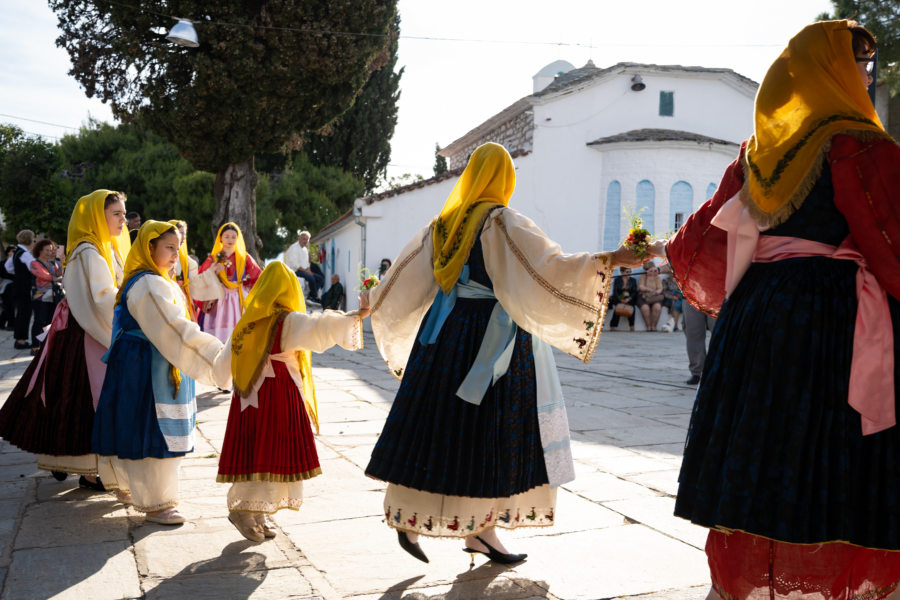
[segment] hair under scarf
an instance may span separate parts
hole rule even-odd
[[[755,124],[754,134],[748,141],[744,162],[745,182],[741,198],[750,211],[761,223],[773,226],[783,222],[800,206],[820,175],[832,137],[841,132],[866,139],[877,137],[889,138],[884,130],[856,66],[849,20],[820,22],[807,26],[791,39],[787,47],[770,67],[757,93],[754,112]]]
[[[76,203],[68,226],[66,264],[77,247],[82,243],[86,242],[92,244],[104,259],[109,267],[113,282],[116,282],[113,253],[117,255],[120,262],[124,264],[130,248],[130,237],[125,227],[117,237],[110,234],[105,212],[105,200],[111,194],[118,193],[110,190],[100,189],[80,198]]]
[[[515,170],[511,157],[504,147],[495,143],[486,143],[476,149],[454,187],[435,221],[433,231],[433,258],[434,276],[444,293],[449,293],[457,281],[490,210],[499,206],[507,206],[515,187]]]
[[[217,260],[217,255],[223,251],[222,235],[228,227],[235,230],[237,237],[234,248],[234,263],[237,282],[230,281],[225,270],[219,272],[218,277],[225,287],[231,289],[237,289],[242,312],[246,303],[243,294],[242,283],[245,272],[245,268],[247,257],[247,252],[244,239],[240,227],[232,222],[227,222],[219,228],[211,254],[214,261]]]
[[[306,313],[305,300],[297,277],[282,261],[274,261],[265,268],[246,299],[244,314],[235,327],[231,338],[232,346],[231,368],[235,390],[240,397],[247,397],[261,375],[273,347],[277,326],[291,312]],[[315,431],[319,431],[315,387],[312,375],[310,351],[301,349],[295,353],[303,383],[302,396],[308,414]]]
[[[137,236],[125,262],[125,274],[122,285],[119,289],[116,300],[117,305],[121,303],[123,291],[131,278],[145,271],[150,271],[177,286],[170,276],[168,268],[158,266],[153,260],[150,242],[159,238],[169,232],[175,233],[175,228],[167,222],[149,220],[144,222],[138,231]],[[170,369],[170,378],[174,386],[176,395],[181,381],[181,373],[173,364]],[[191,316],[188,307],[184,305],[185,311],[185,317],[190,320]]]

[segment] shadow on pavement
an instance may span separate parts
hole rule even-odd
[[[191,598],[193,600],[231,598],[248,598],[265,581],[267,574],[264,554],[254,552],[241,552],[254,544],[248,541],[232,542],[224,547],[220,556],[192,563],[173,576],[162,580],[159,585],[147,592],[146,598],[155,600]]]

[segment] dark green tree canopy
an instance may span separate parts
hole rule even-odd
[[[396,72],[399,26],[399,15],[392,25],[392,40],[387,61],[379,70],[375,71],[363,87],[351,108],[320,134],[311,134],[303,145],[303,150],[314,165],[337,167],[349,172],[364,182],[366,193],[371,193],[378,185],[385,174],[391,155],[390,143],[397,121],[397,104],[400,94],[399,85],[403,72],[403,68]]]
[[[347,109],[371,73],[386,60],[397,0],[285,0],[281,1],[131,0],[126,3],[98,0],[49,0],[62,32],[56,43],[67,50],[73,63],[71,73],[85,88],[87,95],[110,103],[117,118],[128,120],[140,115],[142,122],[168,139],[196,168],[217,172],[234,163],[250,160],[256,152],[276,152],[298,142],[304,133],[321,129]],[[193,49],[177,47],[163,38],[173,23],[171,16],[182,16],[196,20],[201,47]],[[352,32],[355,36],[330,32]]]

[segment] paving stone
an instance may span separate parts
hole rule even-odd
[[[622,476],[627,480],[638,484],[650,489],[669,495],[673,497],[677,495],[679,468],[662,471],[648,472]]]
[[[103,501],[48,502],[33,504],[27,508],[15,544],[15,551],[27,548],[43,548],[65,546],[77,546],[102,542],[128,540],[130,524],[127,513],[123,506],[110,499]]]
[[[658,496],[659,493],[633,482],[627,481],[613,475],[596,471],[579,472],[578,464],[576,462],[576,479],[572,482],[563,485],[562,487],[587,499],[596,502],[624,499]]]
[[[77,546],[25,549],[15,551],[6,578],[3,600],[45,600],[49,598],[64,600],[116,600],[142,597],[135,561],[127,541],[115,541]]]
[[[284,599],[311,600],[322,597],[317,595],[310,584],[295,568],[281,568],[266,570],[259,570],[237,573],[203,572],[208,563],[193,564],[180,574],[167,578],[150,577],[143,581],[147,600],[182,600],[186,598],[193,600],[220,600],[228,598],[253,600]]]
[[[36,469],[37,465],[37,460],[36,455],[16,449],[11,450],[11,451],[0,454],[0,466],[25,465]]]
[[[303,504],[298,511],[283,510],[276,513],[273,518],[280,526],[285,527],[295,525],[356,518],[369,516],[376,517],[383,515],[383,505],[384,493],[380,491],[357,491],[328,492],[305,498]],[[301,544],[305,540],[298,540]]]
[[[695,525],[688,521],[674,515],[675,499],[668,497],[654,497],[619,501],[603,502],[603,506],[623,515],[631,520],[645,525],[655,530],[682,541],[700,550],[704,549],[708,532],[706,528]]]

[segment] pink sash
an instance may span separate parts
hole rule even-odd
[[[799,238],[774,236],[759,236],[752,262],[773,262],[792,258],[822,256],[840,260],[852,260],[859,266],[856,276],[856,292],[858,301],[851,366],[848,404],[861,414],[863,436],[876,433],[895,426],[894,353],[892,322],[886,294],[874,274],[868,270],[865,259],[849,237],[838,247]]]
[[[53,342],[56,332],[67,328],[69,316],[69,311],[68,302],[65,298],[60,301],[55,310],[38,362],[30,380],[26,392],[26,396],[33,390],[37,379],[47,355]],[[42,403],[46,408],[45,387],[46,377],[43,384],[42,382],[41,397]]]

